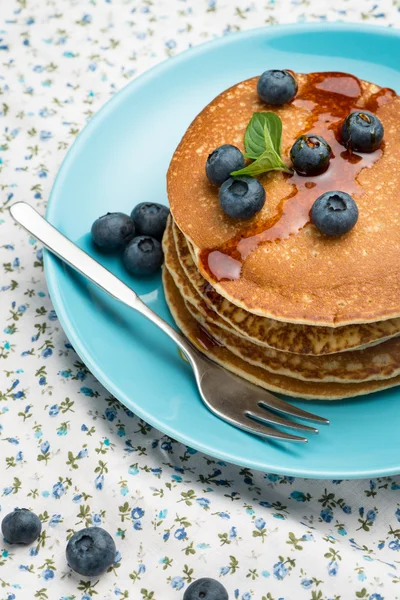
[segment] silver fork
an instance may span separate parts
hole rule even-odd
[[[191,342],[150,309],[138,296],[134,291],[55,228],[27,203],[18,201],[9,208],[13,218],[46,247],[50,251],[113,297],[139,312],[156,325],[174,341],[186,356],[193,370],[202,400],[212,413],[236,427],[256,435],[281,441],[308,442],[305,437],[294,435],[269,426],[281,426],[305,432],[318,433],[317,428],[283,418],[276,413],[329,425],[328,420],[298,408],[278,398],[267,391],[236,376],[210,360],[194,347]]]

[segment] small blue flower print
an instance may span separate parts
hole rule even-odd
[[[325,508],[321,510],[320,515],[321,519],[326,522],[329,523],[332,521],[333,517],[333,513],[331,509],[329,508]]]
[[[96,513],[92,515],[92,522],[94,526],[99,526],[102,522],[101,515],[97,513]]]
[[[50,139],[53,135],[51,132],[42,130],[40,133],[40,140],[42,141],[46,141]]]
[[[229,520],[230,519],[230,515],[228,513],[224,512],[220,512],[219,514],[220,518]]]
[[[54,578],[54,571],[50,569],[46,568],[42,573],[42,577],[46,580],[50,580]]]
[[[95,479],[95,487],[97,490],[101,490],[103,489],[104,481],[104,475],[100,474],[102,475],[98,475]]]
[[[398,551],[400,550],[400,540],[396,539],[390,542],[389,542],[388,546],[391,550]]]
[[[395,514],[397,521],[400,522],[400,507],[396,510]]]
[[[58,482],[53,486],[52,491],[52,496],[57,499],[61,498],[61,497],[65,492],[65,488],[62,482]]]
[[[165,509],[161,510],[158,514],[158,518],[161,519],[165,519],[167,517],[168,511],[167,509]]]
[[[256,529],[261,530],[265,528],[266,524],[266,522],[261,518],[257,518],[254,523]]]
[[[52,527],[56,527],[62,520],[62,518],[60,514],[54,514],[49,521],[49,526]]]
[[[220,575],[223,576],[227,575],[230,571],[230,567],[228,566],[224,566],[220,568]]]
[[[40,450],[42,454],[46,454],[49,450],[50,449],[50,445],[48,441],[46,441],[42,443],[40,447]]]
[[[301,582],[302,587],[305,589],[309,589],[313,585],[313,581],[310,579],[303,579]]]
[[[136,507],[132,509],[131,514],[132,519],[136,520],[140,519],[144,516],[145,512],[142,508],[138,507]]]
[[[229,536],[228,536],[231,541],[237,537],[237,529],[234,525],[230,530],[229,532]]]
[[[330,561],[328,564],[328,574],[331,576],[336,576],[338,572],[339,567],[337,562],[335,561]]]
[[[88,456],[88,450],[89,449],[85,448],[81,450],[80,450],[77,455],[78,459],[80,459],[84,458]]]
[[[201,507],[206,509],[208,508],[210,504],[210,500],[206,498],[197,498],[196,501]]]
[[[286,566],[285,566],[283,562],[280,561],[273,565],[273,573],[275,577],[279,580],[283,580],[286,576],[288,574],[288,570]]]
[[[168,531],[163,534],[163,541],[166,542],[169,540],[170,536],[170,532]]]
[[[346,514],[351,514],[352,512],[352,510],[350,506],[346,505],[344,505],[342,511]]]
[[[186,539],[187,535],[186,531],[184,527],[182,527],[175,530],[174,537],[178,540],[182,540]]]
[[[171,586],[173,589],[180,590],[184,587],[184,581],[181,577],[177,576],[171,578]]]
[[[115,408],[111,407],[108,407],[105,411],[105,415],[107,420],[111,422],[114,421],[117,416],[117,412]],[[81,388],[84,389],[86,388]]]
[[[133,529],[138,531],[141,530],[142,530],[142,525],[140,520],[135,520],[133,524]]]
[[[383,598],[380,594],[377,593],[373,593],[375,594],[370,595],[368,600],[384,600],[384,596]]]
[[[304,493],[300,491],[292,491],[290,495],[291,498],[299,502],[304,502],[306,501],[306,497]]]
[[[367,512],[366,518],[368,522],[374,522],[376,519],[376,514],[375,510],[371,509]]]

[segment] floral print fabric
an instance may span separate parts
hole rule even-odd
[[[384,26],[400,26],[400,5],[397,1],[239,0],[0,0],[0,437],[1,443],[0,518],[16,507],[29,507],[41,516],[44,531],[32,547],[16,547],[0,542],[0,600],[78,600],[100,599],[159,600],[180,599],[192,579],[207,576],[221,580],[232,599],[249,600],[392,600],[400,597],[400,477],[364,481],[310,481],[254,472],[212,459],[164,436],[129,412],[96,381],[73,350],[61,328],[47,292],[41,247],[11,221],[7,208],[14,200],[26,200],[43,212],[54,176],[67,150],[77,134],[105,101],[133,78],[160,61],[201,42],[239,30],[285,22],[332,20],[365,21]],[[113,534],[118,550],[115,564],[105,576],[88,581],[71,572],[65,561],[65,543],[77,528],[99,524]]]

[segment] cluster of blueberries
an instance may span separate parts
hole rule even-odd
[[[161,242],[169,214],[169,209],[161,204],[144,202],[137,205],[133,210],[130,216],[120,212],[109,213],[97,219],[93,224],[91,230],[92,238],[97,247],[106,251],[123,250],[122,260],[126,268],[130,273],[138,275],[147,275],[153,273],[159,269],[163,261],[163,254]]]
[[[248,175],[239,175],[232,178],[231,173],[244,168],[244,156],[238,148],[228,143],[214,150],[208,157],[206,164],[206,174],[210,182],[220,187],[219,200],[222,210],[232,218],[249,219],[261,210],[265,201],[265,190],[259,181]],[[344,234],[353,228],[358,218],[358,208],[353,198],[347,193],[335,190],[322,194],[314,203],[311,213],[311,220],[321,233],[332,236]],[[383,125],[377,116],[367,111],[355,111],[348,115],[342,125],[341,138],[344,146],[352,152],[371,153],[379,147],[384,135]],[[309,176],[321,174],[328,168],[332,153],[331,148],[323,137],[313,134],[307,134],[299,137],[291,148],[290,156],[294,170],[300,175]],[[263,73],[258,80],[257,91],[261,100],[270,105],[282,105],[294,99],[298,88],[296,80],[289,71],[270,70]]]
[[[114,541],[110,534],[101,527],[89,527],[76,532],[69,540],[66,549],[66,557],[68,565],[76,572],[85,577],[95,577],[107,571],[115,561],[116,549]],[[41,521],[37,515],[28,509],[23,508],[15,510],[4,517],[1,524],[1,528],[5,541],[11,544],[31,544],[39,537],[42,527]],[[228,600],[228,594],[223,585],[216,580],[209,578],[203,578],[194,581],[185,591],[183,600]]]

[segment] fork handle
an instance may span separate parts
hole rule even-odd
[[[190,363],[194,368],[194,359],[192,355],[198,351],[179,333],[144,303],[132,289],[65,236],[53,226],[32,207],[28,203],[20,201],[13,204],[10,208],[10,212],[13,218],[38,240],[52,253],[68,264],[114,298],[139,312],[156,325],[174,341],[186,355]]]

